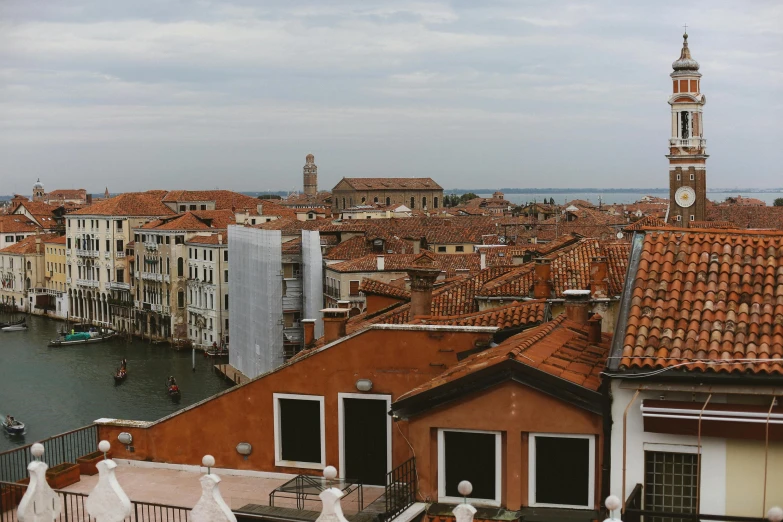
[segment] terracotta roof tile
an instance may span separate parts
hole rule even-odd
[[[18,214],[9,214],[7,215],[0,215],[0,234],[9,233],[27,233],[34,232],[40,228],[26,216]]]
[[[68,239],[64,236],[50,236],[50,239],[44,241],[48,244],[53,244],[64,245],[67,243],[66,239]]]
[[[186,244],[194,243],[192,244],[214,245],[221,244],[220,242],[221,240],[223,245],[227,245],[228,241],[228,235],[223,233],[221,238],[217,237],[222,234],[213,233],[209,235],[197,235],[193,237],[186,241]],[[127,246],[131,246],[130,242]]]
[[[480,257],[477,253],[467,254],[436,254],[426,251],[434,256],[435,266],[445,272],[447,276],[454,275],[457,270],[466,270],[477,273],[480,268]],[[363,257],[329,265],[326,269],[338,272],[377,272],[378,255],[370,254]],[[419,255],[415,254],[384,254],[384,271],[405,272]]]
[[[627,226],[622,230],[629,231],[635,231],[647,227],[655,228],[659,228],[667,226],[664,220],[652,215],[647,215]]]
[[[783,244],[783,233],[715,230],[691,231],[669,229],[645,232],[634,280],[619,364],[619,369],[679,367],[683,370],[698,371],[752,373],[783,373]]]
[[[6,247],[0,250],[0,253],[5,254],[32,254],[36,252],[36,240],[40,239],[42,243],[55,239],[59,236],[51,234],[49,235],[33,235],[29,236],[24,239]],[[43,253],[43,248],[40,252]]]
[[[345,181],[352,187],[357,190],[382,190],[386,191],[397,190],[409,190],[414,189],[425,190],[442,190],[442,187],[431,178],[344,178],[340,181]]]
[[[546,300],[537,300],[520,302],[515,301],[507,305],[478,312],[454,315],[438,315],[417,317],[412,323],[464,326],[493,326],[501,329],[512,328],[544,322],[547,312]]]
[[[434,379],[419,386],[399,397],[398,401],[408,398],[460,379],[477,371],[511,360],[537,369],[594,391],[598,390],[600,382],[596,377],[604,367],[608,358],[611,335],[602,333],[600,344],[591,344],[588,340],[588,326],[567,319],[564,313],[553,320],[513,336],[496,346],[473,355],[456,364]]]
[[[75,211],[70,215],[130,216],[135,217],[156,216],[168,216],[176,213],[161,202],[162,191],[151,191],[141,193],[126,193],[107,199],[98,202]]]
[[[165,231],[183,231],[225,229],[231,224],[235,224],[235,216],[233,212],[229,210],[214,210],[210,211],[190,211],[174,216],[148,222],[140,228],[147,229]]]
[[[328,254],[323,257],[327,260],[349,260],[356,259],[371,254],[377,255],[396,254],[413,254],[413,246],[411,242],[394,238],[384,239],[383,247],[382,251],[375,253],[374,250],[373,240],[365,236],[356,236],[340,243],[328,251]]]
[[[403,288],[373,279],[364,277],[358,289],[363,293],[367,294],[387,296],[405,300],[410,300],[410,291]]]

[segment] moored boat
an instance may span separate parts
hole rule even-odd
[[[24,331],[28,329],[26,322],[22,322],[17,324],[14,324],[7,326],[0,327],[0,331],[1,330],[5,332],[20,331]]]
[[[116,336],[116,331],[106,328],[89,327],[85,328],[86,325],[76,325],[69,333],[61,333],[60,338],[50,341],[48,347],[58,347],[81,344],[89,344],[103,342]]]
[[[24,317],[20,319],[15,321],[5,322],[0,322],[0,328],[5,328],[11,326],[15,326],[20,325],[26,323],[26,317],[25,319]]]
[[[180,390],[174,378],[170,377],[167,381],[166,385],[168,394],[171,398],[175,399],[179,399],[181,395]]]
[[[25,424],[22,422],[17,420],[12,417],[7,417],[1,421],[4,430],[10,435],[22,435],[25,430]]]

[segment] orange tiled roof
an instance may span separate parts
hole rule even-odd
[[[301,254],[302,250],[302,246],[301,237],[289,241],[283,242],[281,249],[281,253],[285,255],[290,255]]]
[[[507,305],[478,312],[457,315],[421,316],[410,322],[413,324],[430,324],[464,326],[491,326],[503,329],[542,323],[545,319],[547,311],[546,300],[537,300],[520,302],[515,301]]]
[[[425,251],[433,255],[436,267],[446,272],[447,276],[455,274],[457,270],[467,270],[476,273],[480,268],[480,257],[477,253],[465,254],[435,254]],[[377,254],[370,254],[359,258],[328,265],[327,269],[337,272],[377,272]],[[415,254],[384,254],[384,271],[403,272],[410,268],[413,262],[419,255]]]
[[[412,397],[510,360],[539,370],[593,391],[597,391],[600,385],[600,374],[603,370],[609,353],[610,334],[602,334],[600,344],[591,344],[588,340],[588,326],[567,319],[564,313],[553,320],[544,324],[524,331],[491,348],[470,356],[447,370],[435,378],[413,389],[399,397],[398,401]]]
[[[73,199],[86,199],[86,189],[57,189],[46,193],[46,199],[54,200]]]
[[[340,181],[345,181],[356,190],[381,190],[385,191],[400,190],[442,190],[442,187],[431,178],[344,178]]]
[[[72,215],[128,216],[136,217],[153,216],[168,216],[176,213],[161,202],[162,191],[147,191],[149,192],[126,193],[107,199],[105,199],[93,204],[82,208],[73,212]]]
[[[24,215],[16,214],[9,214],[7,215],[0,215],[0,234],[9,233],[25,233],[34,232],[40,228],[32,221]]]
[[[666,368],[678,367],[685,371],[783,374],[783,278],[783,233],[714,230],[694,231],[668,229],[663,231],[647,231],[644,236],[636,267],[632,267],[633,287],[629,309],[620,315],[627,320],[622,339],[619,369]]]
[[[411,295],[409,290],[370,278],[363,278],[359,288],[360,291],[366,294],[381,295],[405,300],[409,300]]]
[[[783,207],[767,206],[723,205],[713,205],[707,205],[706,212],[706,218],[708,221],[721,222],[729,222],[735,224],[740,228],[755,229],[783,230]]]
[[[634,222],[623,228],[623,230],[628,231],[636,231],[646,227],[653,227],[658,228],[667,226],[664,220],[652,215],[647,215]]]
[[[235,216],[233,212],[229,210],[212,210],[210,211],[190,211],[171,217],[151,221],[143,225],[141,229],[147,229],[163,231],[170,231],[226,229],[228,225],[235,224]]]
[[[689,223],[689,228],[704,229],[740,229],[743,227],[738,227],[735,223],[728,221],[693,221]]]
[[[42,243],[47,242],[58,237],[57,235],[51,234],[49,235],[31,235],[20,241],[6,247],[0,250],[0,253],[7,254],[32,254],[36,253],[36,240],[40,239]],[[40,253],[44,253],[43,248]]]
[[[216,245],[220,244],[218,236],[219,234],[215,233],[208,235],[197,235],[186,241],[186,244],[194,243],[195,244],[212,245]],[[227,245],[228,241],[228,234],[222,234],[222,245]],[[128,246],[131,246],[131,243],[128,243]]]
[[[66,238],[65,236],[49,236],[53,238],[44,241],[48,244],[53,244],[64,245],[67,243]]]
[[[373,241],[369,238],[365,236],[356,236],[340,243],[331,249],[323,258],[329,260],[347,260],[356,259],[370,254],[374,254]],[[390,253],[397,254],[409,254],[413,253],[413,246],[411,242],[394,238],[385,239],[383,252],[379,252],[375,255],[385,255]]]

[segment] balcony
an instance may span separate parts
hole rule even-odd
[[[156,251],[158,248],[158,244],[153,242],[144,242],[144,245],[146,249],[152,251]]]
[[[167,283],[170,283],[170,275],[168,274],[164,274],[163,276],[163,280]]]
[[[77,285],[80,286],[91,287],[98,288],[100,283],[96,280],[77,279]]]
[[[68,248],[66,250],[66,256],[70,256],[71,254],[71,250],[72,249]]]
[[[337,287],[330,286],[324,285],[323,288],[324,292],[326,295],[335,299],[340,299],[340,293]]]
[[[66,284],[70,285],[71,283],[71,279],[72,278],[68,277],[66,279]]]
[[[109,259],[110,257],[110,252],[106,251],[105,253],[104,251],[104,257],[105,259]]]
[[[162,281],[163,279],[163,275],[159,273],[156,273],[142,272],[141,277],[142,275],[142,279],[152,281]]]
[[[77,249],[75,254],[79,257],[91,257],[95,258],[99,257],[99,252],[96,250],[89,250]]]
[[[695,137],[697,138],[670,138],[670,147],[691,148],[698,148],[706,150],[706,139]]]
[[[115,257],[119,259],[120,258],[125,258],[126,256],[125,252],[123,251],[119,251],[115,253]]]
[[[129,283],[121,282],[109,282],[108,284],[110,289],[123,290],[128,290],[130,289],[130,285]]]
[[[163,311],[162,310],[162,305],[160,304],[151,304],[151,307],[152,311],[159,312]]]

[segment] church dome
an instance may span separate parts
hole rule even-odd
[[[699,64],[696,60],[692,59],[687,40],[688,36],[686,32],[683,36],[683,47],[681,51],[681,55],[679,59],[673,62],[672,66],[675,71],[699,71]]]
[[[35,184],[33,188],[43,190],[44,188],[43,184],[40,181],[40,177]]]

